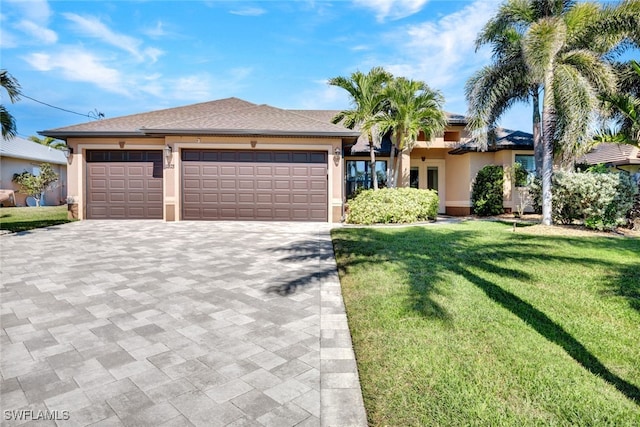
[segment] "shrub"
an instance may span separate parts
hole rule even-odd
[[[477,215],[486,216],[502,214],[504,212],[503,205],[503,195],[504,173],[502,166],[488,165],[482,168],[477,174],[472,187],[472,200],[473,212]]]
[[[346,221],[352,224],[399,223],[410,223],[435,219],[438,211],[439,199],[436,191],[430,190],[422,190],[411,188],[385,188],[377,190],[364,190],[348,203],[349,210]]]
[[[637,188],[635,183],[627,173],[578,172],[560,173],[554,175],[552,186],[553,202],[553,209],[552,214],[555,221],[565,224],[569,224],[575,221],[582,221],[588,228],[601,229],[610,229],[625,222],[625,217],[632,207]],[[534,197],[535,202],[540,204],[540,197]]]

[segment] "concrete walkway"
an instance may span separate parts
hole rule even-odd
[[[0,237],[1,263],[1,353],[0,357],[2,425],[117,426],[366,426],[366,418],[327,224],[228,222],[86,221]]]

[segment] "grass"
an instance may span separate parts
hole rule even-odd
[[[46,227],[71,222],[67,217],[67,205],[60,206],[26,207],[20,207],[0,208],[0,230],[8,230],[14,232],[26,231],[32,229]]]
[[[468,222],[459,224],[401,228],[340,228],[332,233],[369,423],[374,426],[549,425],[640,426],[640,240],[627,238],[538,236],[511,231],[512,225],[487,222]]]

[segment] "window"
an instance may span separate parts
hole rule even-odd
[[[460,132],[458,131],[445,131],[444,134],[444,141],[447,142],[456,142],[460,140]]]
[[[532,181],[535,177],[535,159],[533,155],[523,155],[515,154],[515,163],[520,165],[523,170],[526,171],[526,175],[524,174],[518,174],[516,171],[516,186],[525,186]]]
[[[410,170],[410,187],[413,188],[419,188],[419,168],[417,167],[411,167]]]
[[[352,194],[359,188],[372,188],[372,180],[370,172],[370,162],[367,160],[348,160],[346,163],[346,196],[348,197]],[[386,186],[386,175],[387,161],[376,161],[376,171],[379,187],[383,187]]]
[[[428,189],[438,191],[438,168],[437,166],[435,167],[428,167],[427,170],[427,187]]]

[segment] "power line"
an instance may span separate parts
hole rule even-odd
[[[20,96],[41,104],[46,106],[66,112],[86,117],[96,120],[99,120],[105,117],[104,113],[99,112],[97,109],[86,114],[80,113],[70,110],[52,105],[42,101],[36,99],[26,95],[20,92]]]

